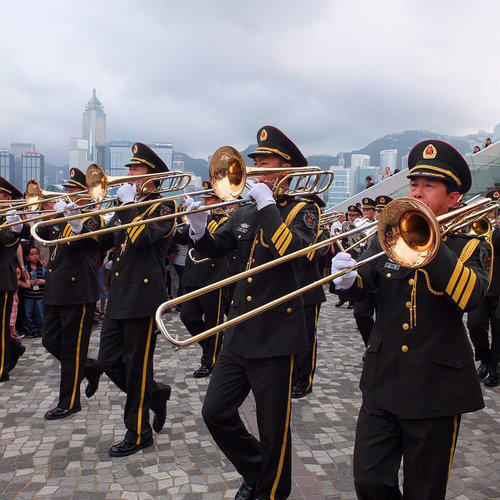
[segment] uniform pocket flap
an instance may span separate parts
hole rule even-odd
[[[434,350],[432,359],[436,363],[446,366],[454,368],[459,369],[463,367],[469,363],[473,361],[472,350],[460,349],[461,350],[446,348],[441,346]]]
[[[366,349],[366,352],[377,352],[380,348],[382,342],[382,338],[380,337],[374,337],[376,338],[371,338],[369,339],[369,343]]]

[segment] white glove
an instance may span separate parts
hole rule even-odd
[[[357,263],[348,253],[344,252],[340,252],[334,256],[332,260],[331,271],[332,275],[336,274],[339,272],[352,267]],[[350,288],[353,284],[358,274],[356,270],[352,270],[341,276],[334,279],[335,288],[339,290],[345,290]]]
[[[57,201],[54,206],[54,210],[57,212],[61,212],[66,210],[67,205],[69,205],[63,200],[61,199]]]
[[[275,203],[273,193],[269,187],[264,183],[256,183],[250,190],[248,194],[250,198],[254,199],[257,205],[257,209],[260,210],[267,206]]]
[[[21,219],[19,215],[15,214],[16,210],[12,209],[7,212],[7,214],[6,219],[9,224],[11,223],[20,222],[20,224],[15,225],[11,227],[12,231],[13,231],[17,233],[21,232],[23,225]]]
[[[113,265],[113,261],[112,260],[108,260],[104,265],[105,269],[109,271],[111,270]]]
[[[187,213],[186,218],[190,225],[189,231],[189,235],[194,242],[198,241],[203,235],[207,226],[208,210],[203,211],[191,214]],[[202,206],[202,202],[196,202],[191,198],[189,196],[186,200],[186,204],[188,212],[194,210]]]
[[[82,231],[83,227],[83,223],[81,219],[74,219],[76,220],[72,220],[68,221],[71,227],[74,234],[78,234]],[[65,210],[66,215],[71,216],[76,215],[80,215],[81,212],[79,208],[74,208],[77,206],[73,203],[68,203]]]
[[[121,203],[124,204],[130,203],[135,201],[136,195],[136,185],[134,184],[125,183],[118,188],[117,192],[117,196]]]

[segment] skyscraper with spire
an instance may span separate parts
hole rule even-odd
[[[86,105],[83,115],[83,127],[82,138],[88,141],[88,145],[87,160],[91,163],[95,162],[103,165],[105,156],[106,134],[106,116],[103,106],[96,95],[96,90],[94,87],[92,96]]]

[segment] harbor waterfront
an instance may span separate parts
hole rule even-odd
[[[94,397],[82,400],[82,410],[69,418],[53,421],[43,420],[44,412],[57,400],[59,388],[59,364],[42,346],[39,338],[24,339],[27,350],[16,368],[16,376],[2,385],[0,397],[0,495],[2,499],[53,498],[97,499],[102,498],[155,498],[210,499],[233,498],[241,483],[240,477],[212,440],[202,420],[201,409],[209,378],[194,379],[191,372],[197,367],[199,351],[195,348],[176,349],[158,337],[154,363],[156,380],[173,385],[172,395],[167,407],[167,419],[164,429],[155,439],[155,445],[126,458],[109,458],[109,446],[122,437],[124,395],[104,376]],[[312,395],[292,402],[292,498],[355,499],[352,473],[352,459],[356,421],[362,397],[358,388],[364,347],[351,312],[345,307],[335,308],[336,296],[327,294],[327,301],[322,308],[318,327],[318,361]],[[447,498],[456,500],[499,498],[500,414],[500,388],[483,388],[486,407],[481,411],[463,415],[457,447],[450,474]],[[247,399],[242,408],[244,420],[257,433],[253,399]],[[185,336],[185,330],[176,312],[166,314],[170,330]],[[89,351],[90,355],[96,354],[100,326],[95,325]]]

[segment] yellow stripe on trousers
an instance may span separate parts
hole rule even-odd
[[[318,304],[316,304],[315,307],[315,313],[314,334],[314,341],[313,346],[312,359],[311,370],[309,376],[309,382],[307,387],[306,390],[309,390],[312,384],[312,378],[316,360],[316,355],[317,333],[318,311]]]
[[[216,361],[216,357],[219,340],[220,332],[217,332],[214,347],[214,349],[212,361],[212,367],[214,366]],[[217,320],[216,325],[219,325],[220,321],[221,304],[222,288],[219,288],[218,308],[217,313]]]
[[[291,393],[292,387],[294,357],[293,353],[290,357],[290,371],[289,380],[288,399],[285,426],[281,452],[278,467],[277,473],[270,495],[270,500],[274,500],[277,487],[281,476],[287,443],[288,434],[290,419]]]
[[[453,432],[452,441],[450,452],[450,456],[449,463],[446,487],[447,489],[449,477],[451,469],[452,462],[454,455],[457,437],[458,427],[458,416],[459,415],[455,414],[453,424],[454,428]]]
[[[83,327],[86,311],[86,305],[83,305],[81,318],[79,328],[78,334],[76,355],[75,364],[75,369],[73,389],[71,398],[70,403],[69,409],[73,409],[74,402],[77,388],[78,384],[80,363],[79,361],[81,344],[81,339]]]
[[[145,389],[147,370],[148,360],[150,347],[153,322],[154,317],[152,316],[150,320],[144,356],[142,374],[141,393],[140,398],[140,402],[138,411],[137,430],[137,435],[138,435],[136,443],[137,445],[141,443],[142,418]]]
[[[5,353],[5,334],[6,336],[5,327],[5,321],[6,309],[8,297],[8,292],[5,292],[4,298],[4,302],[2,310],[2,331],[0,360],[0,377],[4,375]]]

